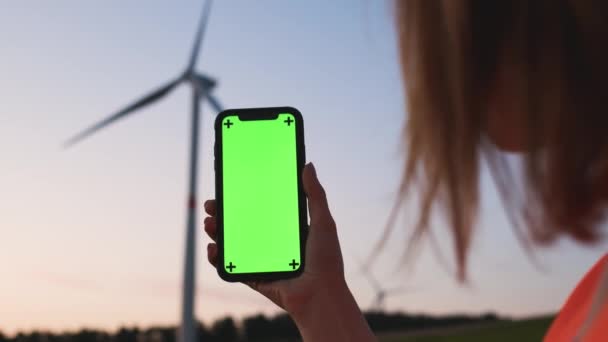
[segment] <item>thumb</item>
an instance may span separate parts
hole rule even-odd
[[[323,219],[331,218],[330,210],[329,210],[325,192],[317,177],[316,171],[314,165],[311,163],[307,163],[304,168],[302,177],[304,190],[307,196],[311,221],[311,223]]]

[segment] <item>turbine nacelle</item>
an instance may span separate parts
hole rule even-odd
[[[195,87],[197,87],[199,91],[204,92],[211,92],[217,85],[216,79],[210,77],[204,74],[199,73],[195,71],[184,74],[184,81],[189,82]]]

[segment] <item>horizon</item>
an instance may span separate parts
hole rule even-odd
[[[501,321],[524,321],[540,319],[552,319],[556,314],[555,312],[522,317],[500,316],[493,312],[484,312],[465,314],[456,312],[442,315],[429,315],[422,313],[409,313],[401,311],[389,312],[363,311],[364,315],[379,315],[387,317],[393,317],[397,315],[412,316],[425,316],[432,319],[441,320],[463,316],[472,322],[462,323],[460,327],[466,327],[484,320],[486,315],[496,315],[492,320]],[[7,335],[5,331],[0,330],[0,334],[7,338],[17,338],[17,335],[22,334],[26,335],[35,333],[60,335],[65,334],[69,334],[87,331],[91,331],[112,334],[118,334],[122,329],[131,330],[138,330],[140,333],[157,329],[178,329],[179,325],[162,324],[142,325],[123,325],[108,329],[100,329],[95,327],[83,326],[79,328],[67,330],[61,330],[37,329],[26,331],[16,331]],[[200,320],[195,321],[208,330],[212,328],[213,324],[228,319],[232,320],[238,330],[242,330],[244,322],[249,319],[254,319],[261,315],[265,318],[271,320],[280,317],[290,317],[286,312],[278,312],[271,314],[253,313],[253,314],[237,318],[230,316],[223,316],[209,322],[204,322]],[[422,327],[417,329],[404,329],[407,331],[425,331],[429,328]],[[391,330],[380,330],[380,332],[386,332]]]
[[[0,251],[0,331],[6,334],[35,330],[64,331],[85,327],[115,330],[124,325],[177,325],[180,311],[185,220],[189,99],[182,86],[170,96],[65,151],[60,146],[71,136],[180,73],[187,63],[202,2],[190,0],[178,6],[161,2],[148,2],[145,7],[113,0],[99,5],[76,2],[49,3],[30,1],[9,4],[0,15],[4,62],[0,64],[3,112],[0,118],[0,153],[4,158],[0,188],[5,195],[0,198],[0,230],[4,236]],[[262,7],[249,2],[214,2],[196,69],[219,80],[214,93],[225,108],[291,105],[303,113],[308,161],[314,162],[338,227],[348,284],[363,310],[374,301],[373,289],[358,270],[357,259],[365,258],[381,235],[395,197],[403,161],[400,155],[400,134],[406,115],[390,1],[372,2],[365,0],[288,4],[274,0]],[[485,165],[481,177],[481,208],[478,230],[468,264],[471,283],[463,286],[438,263],[430,247],[424,245],[411,273],[402,261],[406,237],[405,227],[414,223],[416,210],[415,200],[401,211],[399,223],[374,266],[374,276],[389,287],[401,284],[418,290],[387,299],[386,309],[434,314],[491,312],[514,317],[530,317],[556,312],[580,278],[608,247],[607,240],[594,247],[583,247],[565,239],[535,252],[541,262],[541,270],[534,266],[514,235]],[[202,201],[213,197],[212,110],[203,103],[199,175],[196,320],[207,322],[229,315],[238,319],[253,313],[275,314],[282,311],[244,285],[224,283],[205,259],[205,247],[209,240],[202,230]],[[432,221],[444,256],[452,257],[451,243],[444,220],[435,214]]]

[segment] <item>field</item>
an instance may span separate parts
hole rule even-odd
[[[514,321],[505,321],[474,326],[454,328],[439,331],[435,331],[401,334],[395,333],[380,335],[380,342],[439,342],[490,341],[494,342],[511,341],[525,342],[528,341],[541,341],[553,318],[551,317],[542,317],[533,319]]]

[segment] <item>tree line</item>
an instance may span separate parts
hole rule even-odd
[[[238,322],[229,317],[220,319],[207,326],[201,323],[197,325],[198,340],[202,342],[253,342],[260,341],[269,342],[296,341],[300,338],[297,328],[289,316],[285,314],[280,314],[272,317],[261,315],[249,316]],[[38,331],[26,333],[20,332],[11,337],[0,333],[0,342],[177,342],[176,327],[166,327],[151,327],[144,329],[133,327],[123,327],[114,332],[86,329],[75,332],[54,333]],[[367,312],[365,316],[375,334],[394,331],[405,332],[426,329],[442,328],[473,323],[490,322],[502,319],[493,313],[478,315],[456,315],[434,316],[421,314],[415,315],[401,313]]]

